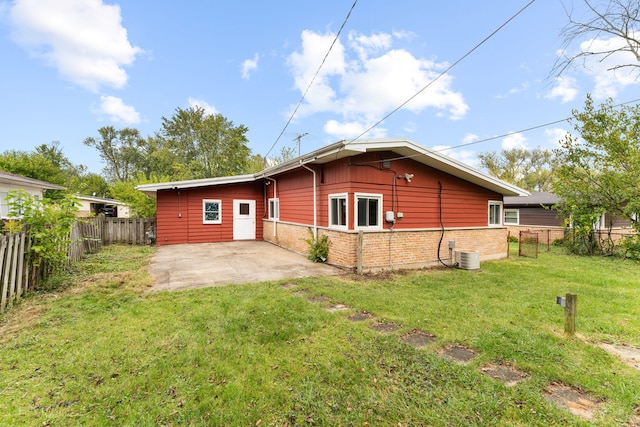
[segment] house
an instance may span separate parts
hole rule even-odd
[[[65,190],[65,187],[47,182],[7,172],[3,171],[0,171],[0,219],[8,219],[9,211],[9,207],[7,197],[10,191],[15,190],[23,190],[33,196],[44,198],[44,190]]]
[[[562,200],[551,192],[533,192],[527,196],[508,196],[504,198],[504,223],[511,235],[517,236],[520,230],[532,231],[538,234],[540,243],[552,242],[556,239],[562,239],[565,235],[568,225],[565,224],[565,220],[558,212],[554,206]],[[630,225],[630,221],[610,213],[604,213],[594,225],[594,229],[600,233],[601,237],[608,233],[615,242],[622,237],[634,232]]]
[[[129,207],[123,202],[108,198],[103,198],[92,196],[82,196],[78,195],[77,197],[79,204],[79,208],[78,215],[83,217],[93,215],[103,214],[108,217],[129,218],[130,214]]]
[[[307,253],[310,235],[327,235],[331,243],[328,258],[330,264],[362,271],[432,266],[442,262],[452,265],[452,252],[478,252],[482,260],[505,258],[507,230],[503,223],[503,196],[528,195],[526,191],[474,169],[467,165],[406,139],[378,139],[336,143],[255,174],[228,177],[139,185],[137,189],[157,199],[157,244],[172,244],[242,240],[265,240],[299,253]]]

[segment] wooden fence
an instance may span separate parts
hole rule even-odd
[[[26,267],[25,259],[26,247],[28,244],[27,232],[24,231],[0,236],[0,285],[1,289],[0,302],[0,313],[4,312],[8,306],[12,304],[14,300],[18,299],[30,289],[28,272],[30,269]]]
[[[104,217],[84,218],[77,221],[71,231],[67,251],[69,263],[75,262],[83,258],[86,254],[98,252],[103,244],[120,243],[142,245],[149,243],[148,232],[151,228],[155,228],[155,219],[103,218]],[[41,272],[30,263],[27,255],[31,244],[31,239],[27,231],[0,236],[0,314],[4,313],[8,307],[18,300],[28,291],[35,287]]]
[[[155,218],[112,218],[108,217],[104,219],[102,233],[102,240],[103,244],[122,243],[138,245],[143,245],[149,243],[147,233],[151,227],[155,227]]]

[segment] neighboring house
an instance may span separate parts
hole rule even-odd
[[[558,216],[558,212],[554,209],[554,205],[560,200],[557,196],[549,192],[533,192],[527,196],[509,196],[504,198],[504,224],[507,226],[531,226],[554,227],[562,227],[564,223],[562,218]]]
[[[528,195],[526,191],[474,169],[460,162],[405,139],[385,139],[339,142],[255,174],[228,177],[139,185],[137,189],[157,199],[157,241],[159,245],[240,240],[265,240],[299,253],[306,253],[309,247],[305,241],[314,233],[328,235],[331,242],[328,259],[329,264],[366,271],[387,268],[411,268],[436,265],[442,260],[452,265],[449,247],[455,245],[455,250],[478,251],[482,260],[505,258],[507,230],[503,224],[503,196]]]
[[[567,228],[563,219],[554,206],[562,200],[551,192],[533,192],[528,196],[504,197],[504,223],[508,228],[511,234],[517,236],[520,230],[534,231],[538,233],[541,242],[546,243],[548,238],[550,243],[555,239],[563,238]],[[606,232],[610,225],[615,235],[614,240],[633,231],[628,220],[607,213],[602,215],[594,227],[601,232]]]
[[[92,196],[80,196],[76,196],[79,202],[79,210],[77,214],[84,217],[85,216],[103,214],[108,217],[129,218],[130,214],[129,207],[123,202],[117,200]]]
[[[23,190],[31,195],[39,198],[43,198],[45,190],[64,190],[65,187],[47,182],[3,171],[0,171],[0,219],[8,219],[9,211],[8,201],[6,200],[9,192],[13,190]]]
[[[519,236],[520,231],[525,231],[536,232],[540,243],[546,244],[551,243],[555,240],[564,238],[565,232],[564,221],[554,207],[560,200],[557,196],[549,192],[533,192],[527,196],[509,196],[504,198],[504,223],[508,228],[510,235],[517,237]]]

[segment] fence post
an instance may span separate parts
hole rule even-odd
[[[576,318],[577,298],[577,294],[567,293],[566,295],[565,318],[565,333],[570,336],[574,336],[576,331]]]

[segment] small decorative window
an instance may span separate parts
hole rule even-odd
[[[488,226],[502,226],[502,201],[489,201],[488,210]]]
[[[272,198],[268,200],[268,211],[269,219],[279,219],[279,199],[277,198]]]
[[[203,224],[220,224],[222,216],[221,215],[221,200],[203,200]]]
[[[348,210],[347,207],[347,193],[343,194],[337,194],[329,195],[329,227],[334,228],[342,228],[346,229],[347,227]]]
[[[519,209],[504,209],[504,224],[507,225],[518,225],[519,223]]]
[[[359,194],[355,193],[355,211],[356,228],[382,228],[382,195],[375,195]]]

